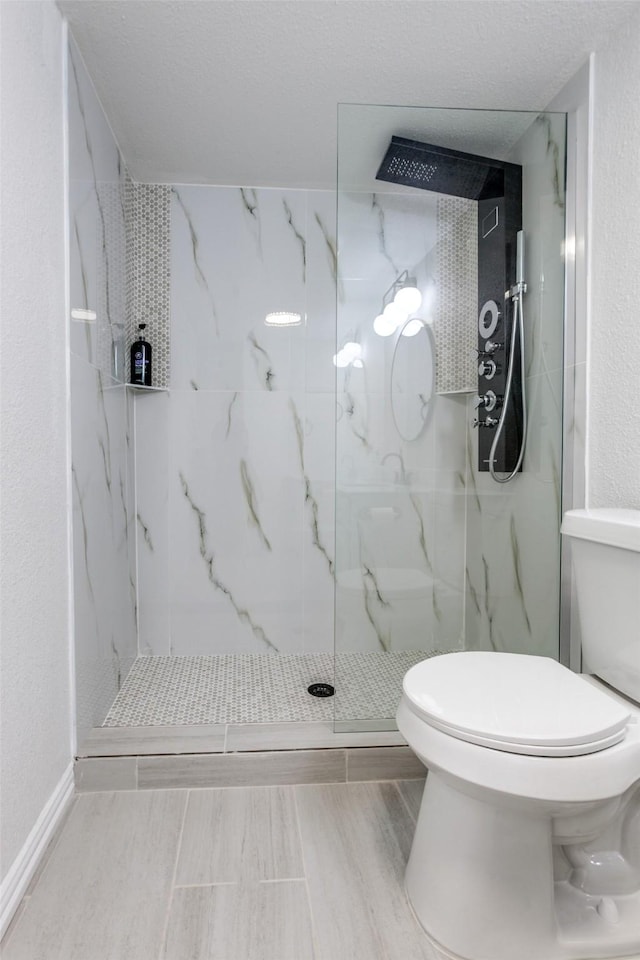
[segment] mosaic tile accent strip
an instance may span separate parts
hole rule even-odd
[[[461,198],[440,196],[437,205],[436,281],[437,295],[434,329],[437,355],[436,374],[436,393],[474,392],[477,385],[477,373],[474,359],[477,340],[477,202]]]
[[[337,656],[334,678],[334,656],[329,654],[283,655],[228,655],[209,657],[143,657],[136,660],[103,724],[112,727],[220,723],[328,721],[335,719],[373,719],[394,717],[399,700],[403,675],[414,664],[435,654],[427,651],[403,651],[388,653],[345,653]],[[314,681],[336,682],[336,698],[319,699],[307,694],[307,687]]]
[[[169,387],[170,377],[170,210],[171,187],[167,185],[153,185],[135,183],[127,176],[125,191],[125,205],[127,229],[127,265],[126,274],[127,296],[127,347],[137,339],[138,324],[146,323],[145,337],[152,346],[152,386]],[[127,356],[127,375],[129,375],[129,360]]]

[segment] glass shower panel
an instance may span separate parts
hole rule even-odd
[[[336,494],[335,716],[337,730],[392,728],[404,672],[425,657],[463,649],[496,649],[559,656],[559,542],[563,367],[565,115],[356,105],[340,105],[338,121],[338,252]],[[528,427],[523,469],[508,483],[497,483],[487,470],[490,455],[504,469],[523,435],[517,336],[513,380],[519,390],[504,401],[514,310],[508,290],[515,283],[516,233],[521,227],[525,237],[524,390]],[[493,455],[489,453],[505,404],[508,412]],[[428,153],[409,144],[430,144]],[[497,288],[489,298],[487,283]]]

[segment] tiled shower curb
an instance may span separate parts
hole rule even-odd
[[[306,750],[290,749],[258,752],[195,754],[176,756],[128,756],[79,758],[75,764],[75,782],[77,792],[155,789],[185,789],[353,782],[423,778],[426,770],[408,746],[336,748]]]

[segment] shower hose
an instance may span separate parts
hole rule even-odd
[[[527,413],[525,375],[524,329],[523,306],[524,283],[518,282],[513,289],[513,299],[515,313],[504,399],[504,403],[489,455],[489,469],[492,479],[499,483],[506,483],[512,480],[519,470],[523,460],[525,448],[527,431]],[[498,476],[495,467],[495,456],[500,437],[503,431],[508,405],[513,402],[512,391],[512,386],[515,354],[516,336],[520,343],[520,357],[522,404],[522,436],[519,455],[514,469],[507,476]]]

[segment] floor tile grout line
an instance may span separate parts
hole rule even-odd
[[[306,883],[306,876],[300,877],[273,878],[256,881],[260,884],[275,884],[294,883]]]
[[[184,831],[189,801],[190,790],[187,792],[184,802],[183,811],[176,849],[176,853],[169,890],[165,920],[163,928],[158,956],[158,960],[162,960],[163,956],[167,956],[165,948],[169,929],[169,923],[176,885],[177,868],[181,851]]]
[[[268,884],[305,883],[307,878],[303,877],[294,877],[263,879],[259,880],[244,879],[225,881],[214,881],[206,883],[180,884],[174,885],[173,890],[212,888],[218,887],[241,886],[250,886]]]
[[[319,941],[313,907],[310,893],[308,872],[300,818],[299,814],[298,799],[298,786],[292,786],[296,824],[305,884],[305,888],[310,919],[312,940],[312,950],[314,960],[319,960]]]
[[[236,880],[231,881],[221,881],[206,883],[186,884],[176,884],[173,888],[174,891],[180,890],[201,889],[220,887],[241,886],[242,881]]]

